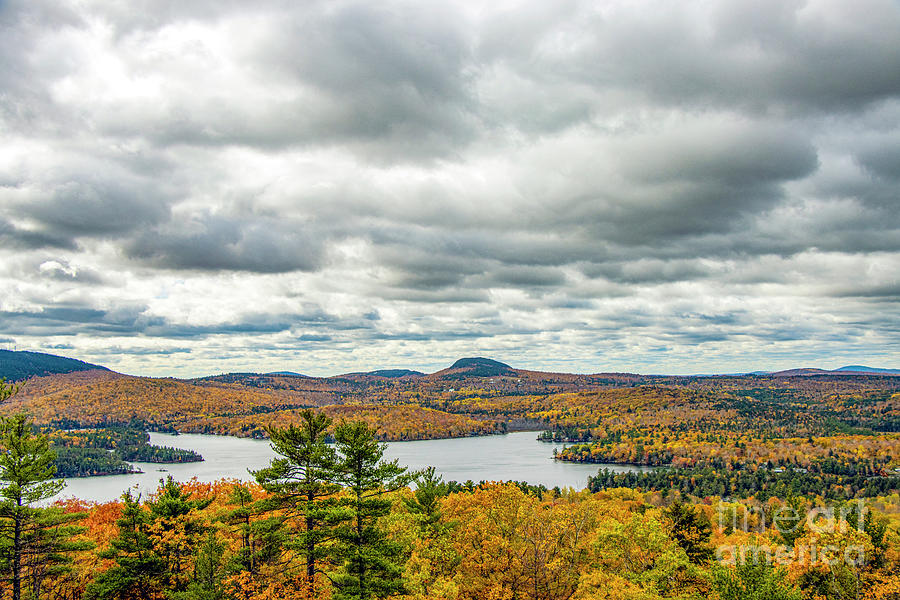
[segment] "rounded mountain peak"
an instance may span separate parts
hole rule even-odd
[[[494,360],[482,357],[461,358],[447,369],[440,372],[444,378],[477,377],[512,376],[516,376],[516,371],[507,364]]]

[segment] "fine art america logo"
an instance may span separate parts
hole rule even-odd
[[[841,562],[857,567],[866,563],[866,547],[863,543],[866,516],[868,509],[860,499],[841,506],[823,506],[802,510],[789,504],[784,504],[776,508],[720,503],[716,509],[719,533],[728,534],[735,531],[762,534],[775,530],[776,534],[767,538],[777,538],[781,543],[764,543],[722,544],[716,550],[716,559],[722,564],[728,565],[768,563],[781,566],[798,565],[812,566],[819,565],[834,566]]]

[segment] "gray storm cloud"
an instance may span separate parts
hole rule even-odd
[[[900,364],[898,318],[900,131],[900,7],[891,0],[723,2],[516,2],[493,7],[473,2],[193,2],[85,3],[20,1],[0,3],[0,127],[5,137],[0,163],[0,336],[32,349],[59,349],[112,367],[166,374],[276,368],[325,373],[389,366],[434,369],[464,353],[490,354],[525,367],[676,372],[792,367],[811,361]]]

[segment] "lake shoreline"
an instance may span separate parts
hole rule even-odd
[[[552,446],[539,442],[532,431],[478,436],[396,442],[386,442],[385,459],[394,460],[414,471],[433,465],[445,481],[522,481],[547,487],[583,489],[587,487],[587,477],[596,475],[601,465],[554,461],[552,455]],[[251,471],[266,467],[275,456],[268,440],[209,434],[182,433],[178,434],[150,432],[151,444],[195,451],[204,457],[204,462],[174,463],[169,464],[134,462],[133,466],[144,471],[139,474],[66,479],[67,486],[59,497],[75,497],[83,500],[100,502],[117,499],[127,488],[135,494],[155,492],[161,476],[171,476],[177,481],[187,481],[194,478],[203,483],[226,479],[252,481]],[[645,471],[653,468],[615,465],[604,465],[618,471]]]

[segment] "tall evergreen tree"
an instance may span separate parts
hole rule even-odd
[[[713,549],[709,542],[712,530],[709,520],[698,508],[676,501],[665,510],[665,515],[668,521],[670,532],[673,538],[685,551],[691,562],[700,564],[708,562],[713,556]]]
[[[110,541],[110,547],[100,556],[116,560],[116,564],[107,570],[97,575],[86,591],[85,596],[86,600],[150,600],[160,595],[166,573],[166,563],[154,549],[150,534],[151,518],[150,513],[141,506],[140,499],[132,496],[130,490],[123,495],[123,515],[117,520],[118,536]]]
[[[36,510],[31,529],[26,537],[24,564],[29,578],[32,598],[39,598],[44,581],[71,572],[74,555],[79,552],[89,550],[96,546],[92,541],[76,538],[87,529],[77,523],[87,516],[87,512],[66,512],[60,507],[50,506]]]
[[[170,593],[170,599],[175,600],[221,600],[226,597],[223,580],[225,574],[224,555],[225,548],[217,539],[214,531],[210,530],[204,542],[196,554],[192,578],[185,590]]]
[[[240,545],[230,559],[226,570],[230,572],[239,572],[244,571],[256,576],[262,565],[276,563],[282,551],[286,536],[283,526],[284,518],[279,515],[269,515],[267,505],[255,501],[249,488],[241,482],[234,485],[228,496],[229,503],[234,507],[228,510],[221,516],[221,520],[239,535]]]
[[[404,503],[411,513],[421,515],[421,526],[425,534],[433,534],[439,526],[441,521],[440,499],[449,493],[449,486],[436,471],[435,467],[431,466],[415,474],[416,480],[416,487],[411,498],[404,498]]]
[[[190,561],[207,529],[196,513],[211,504],[211,499],[194,499],[170,476],[160,482],[160,487],[156,498],[148,504],[152,523],[151,534],[154,539],[154,548],[164,562],[166,578],[165,587],[171,591],[183,591],[189,579],[188,568]]]
[[[285,547],[298,553],[305,558],[307,584],[310,597],[315,597],[315,574],[322,571],[320,565],[328,559],[329,551],[326,546],[333,536],[334,525],[338,518],[333,497],[341,488],[335,481],[337,461],[334,449],[327,444],[327,431],[332,421],[325,415],[307,409],[301,412],[302,424],[284,429],[273,429],[269,431],[272,447],[279,456],[271,461],[269,466],[253,473],[260,485],[273,495],[266,501],[269,508],[299,516],[303,522],[303,528],[284,542]]]
[[[888,521],[883,517],[876,517],[872,510],[867,509],[861,501],[853,501],[849,505],[846,518],[848,526],[866,533],[872,542],[873,548],[871,556],[865,556],[867,566],[873,569],[883,569],[887,562],[887,555],[889,551],[888,532]]]
[[[375,438],[375,431],[362,422],[338,424],[334,432],[340,456],[339,466],[341,481],[347,489],[345,503],[348,519],[339,529],[338,555],[343,563],[342,569],[332,577],[337,589],[335,595],[336,600],[360,600],[385,597],[402,591],[402,586],[399,545],[390,540],[378,521],[390,511],[391,501],[383,496],[408,484],[412,478],[406,472],[406,468],[398,465],[396,460],[388,462],[382,460],[385,447]]]
[[[189,569],[191,556],[195,554],[206,528],[195,512],[211,504],[209,499],[192,499],[171,477],[160,481],[160,488],[155,499],[142,505],[139,498],[132,497],[130,490],[123,495],[123,514],[117,522],[118,536],[110,541],[110,547],[100,555],[115,560],[115,565],[97,576],[86,592],[86,599],[110,600],[149,599],[157,597],[164,592],[180,592],[185,590],[191,579]]]
[[[22,596],[23,584],[30,580],[32,592],[39,593],[43,579],[66,570],[72,553],[87,546],[71,539],[83,529],[72,524],[85,515],[79,513],[67,514],[60,509],[35,506],[57,494],[66,485],[61,481],[52,479],[55,473],[55,453],[51,450],[46,435],[36,435],[26,415],[19,413],[0,420],[0,481],[4,484],[0,492],[0,570],[11,584],[13,600],[19,600]],[[0,401],[12,396],[18,389],[0,380]]]

